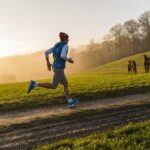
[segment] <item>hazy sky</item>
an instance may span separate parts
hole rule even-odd
[[[58,35],[61,30],[69,34],[70,38],[70,42],[69,45],[75,47],[79,45],[86,44],[93,38],[97,41],[100,41],[104,35],[108,33],[109,29],[113,26],[118,23],[122,23],[130,19],[136,19],[143,13],[150,10],[150,0],[0,0],[0,57],[8,56],[10,55],[27,53],[51,47],[59,40]]]

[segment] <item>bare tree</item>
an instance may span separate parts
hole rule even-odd
[[[147,11],[141,15],[139,19],[140,26],[143,32],[143,35],[145,39],[145,42],[144,49],[150,49],[150,11]]]
[[[140,50],[139,45],[139,23],[136,21],[132,19],[130,20],[125,22],[124,25],[128,39],[129,37],[131,41],[132,49],[131,50],[132,54],[135,53],[139,48]]]
[[[124,53],[126,45],[127,38],[125,32],[123,25],[119,24],[116,25],[110,29],[110,35],[112,38],[113,41],[114,39],[115,47],[117,49],[115,49],[117,57],[117,58],[121,58],[120,57],[123,50],[123,54]]]
[[[97,58],[96,53],[98,46],[98,45],[94,40],[93,38],[89,43],[87,47],[89,51],[89,55],[93,58],[91,59],[93,62],[93,66],[97,65],[96,64],[96,62]]]

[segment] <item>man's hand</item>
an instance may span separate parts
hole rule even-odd
[[[74,63],[75,62],[71,59],[73,58],[69,58],[67,61],[70,63]]]
[[[47,63],[47,67],[50,72],[51,70],[51,66],[53,66],[49,63]]]

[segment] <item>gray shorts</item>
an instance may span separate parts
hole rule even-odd
[[[53,69],[54,72],[52,84],[54,87],[57,87],[59,83],[65,85],[63,86],[68,86],[68,82],[66,77],[64,73],[64,69]]]

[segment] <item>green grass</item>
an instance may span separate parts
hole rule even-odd
[[[150,146],[150,121],[144,121],[146,122],[136,123],[130,123],[127,125],[111,130],[105,131],[101,133],[94,133],[86,137],[73,139],[67,139],[56,142],[58,143],[48,144],[43,146],[39,146],[35,149],[38,150],[84,150],[135,150],[149,150]]]
[[[149,92],[150,86],[150,73],[145,74],[143,65],[142,67],[143,61],[143,53],[133,56],[101,66],[95,68],[86,72],[79,74],[68,75],[69,86],[70,92],[72,97],[78,97],[82,101],[92,100],[94,99],[117,96],[125,95],[129,94]],[[0,111],[3,111],[15,109],[24,109],[52,105],[66,103],[65,98],[63,94],[63,89],[60,85],[56,90],[50,90],[39,88],[33,90],[29,95],[25,92],[28,86],[28,82],[21,82],[23,83],[1,84],[0,87]],[[138,68],[138,75],[131,75],[127,73],[127,63],[129,59],[133,59],[137,61]],[[49,82],[52,80],[48,79],[49,80],[42,80],[38,82]],[[150,55],[150,52],[145,53]]]

